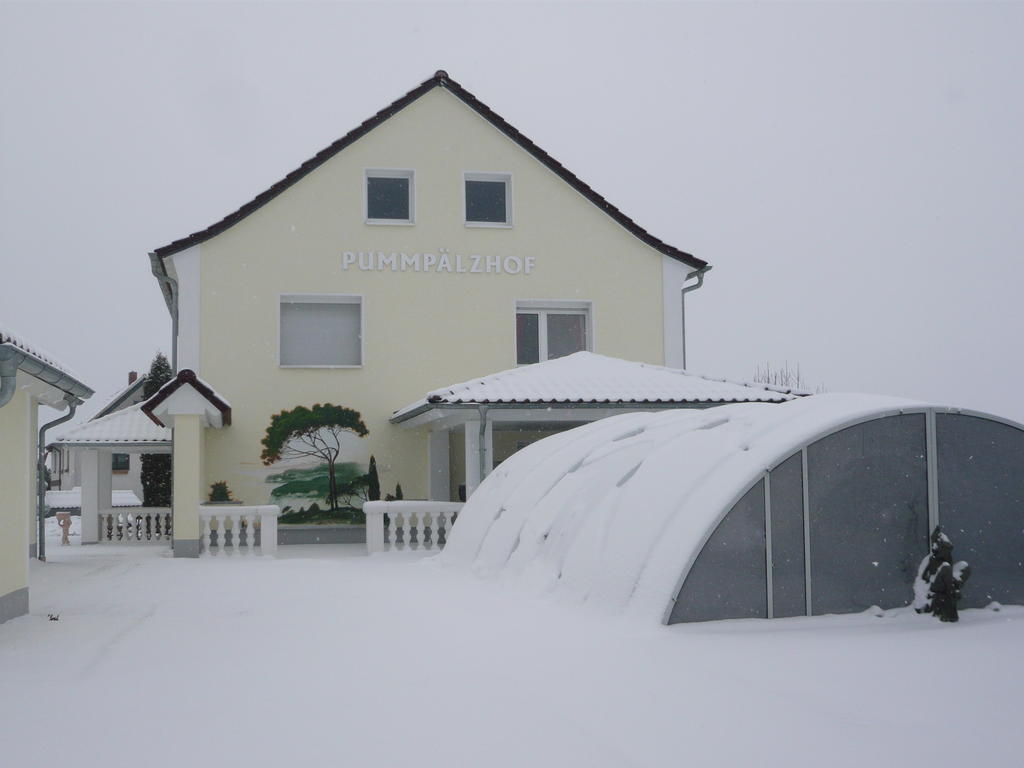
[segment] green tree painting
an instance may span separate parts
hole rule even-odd
[[[313,458],[321,461],[321,466],[305,469],[290,469],[268,478],[268,482],[281,482],[271,495],[276,497],[295,496],[310,498],[323,498],[332,510],[338,510],[343,499],[349,507],[354,493],[358,494],[358,480],[364,477],[355,464],[339,462],[344,438],[348,435],[364,437],[369,433],[359,413],[347,407],[327,403],[315,405],[311,408],[299,406],[274,415],[262,441],[263,448],[261,459],[266,466],[285,459]]]

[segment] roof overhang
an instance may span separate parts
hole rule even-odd
[[[41,403],[60,409],[70,402],[78,405],[93,395],[94,391],[68,372],[42,357],[12,336],[0,333],[0,368],[9,368],[16,371],[17,387],[29,390]]]
[[[222,428],[231,424],[231,405],[218,394],[191,369],[183,369],[141,406],[142,411],[159,426],[166,427],[165,418],[180,415],[199,415],[205,427]]]
[[[488,420],[495,422],[559,422],[576,423],[593,421],[628,412],[710,408],[725,404],[721,402],[521,402],[439,403],[423,402],[419,405],[396,413],[389,421],[408,429],[427,427],[431,429],[446,429],[479,419],[482,411],[486,411]]]

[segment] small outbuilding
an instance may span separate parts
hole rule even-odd
[[[0,326],[0,622],[27,613],[29,605],[28,560],[37,554],[37,514],[40,489],[39,476],[42,459],[38,447],[39,436],[47,428],[73,415],[76,407],[93,394],[93,390],[82,383],[79,377],[23,337]],[[38,413],[40,404],[67,411],[67,415],[48,425],[39,425]]]
[[[536,442],[497,467],[465,505],[441,559],[448,564],[526,581],[538,589],[671,623],[733,618],[765,618],[852,612],[909,605],[920,560],[928,553],[930,529],[940,523],[954,541],[956,558],[970,561],[973,571],[961,605],[978,608],[992,602],[1024,604],[1024,426],[986,414],[879,396],[819,395],[779,404],[743,403],[703,410],[632,413],[606,419]]]

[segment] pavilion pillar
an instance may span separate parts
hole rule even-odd
[[[493,424],[489,419],[486,423],[481,437],[480,420],[472,420],[465,423],[465,472],[466,496],[467,500],[491,470],[493,459]]]
[[[450,429],[430,431],[428,438],[428,476],[429,499],[437,501],[451,501],[449,445]]]
[[[173,416],[173,502],[173,549],[175,557],[199,557],[201,534],[199,512],[203,488],[203,424],[201,414],[178,414]]]
[[[80,539],[82,545],[98,543],[99,525],[99,511],[112,508],[112,452],[95,449],[84,449],[81,453],[81,534]]]

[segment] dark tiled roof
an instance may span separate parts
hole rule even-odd
[[[229,426],[231,422],[231,406],[225,401],[191,369],[182,369],[176,376],[165,384],[151,397],[141,405],[142,412],[158,425],[162,427],[167,426],[152,412],[156,407],[185,384],[189,384],[215,407],[221,413],[223,426]]]
[[[492,110],[447,75],[446,71],[440,70],[436,74],[391,104],[327,147],[249,202],[211,226],[157,249],[153,253],[161,259],[214,237],[248,216],[371,130],[434,88],[443,87],[464,102],[635,236],[659,252],[676,259],[696,269],[702,269],[708,266],[706,262],[668,244],[646,231]]]

